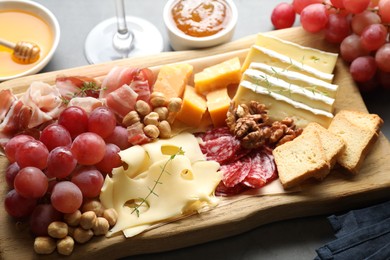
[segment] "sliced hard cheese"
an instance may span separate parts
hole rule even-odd
[[[218,170],[220,166],[217,162],[201,160],[196,154],[201,153],[196,137],[188,138],[189,133],[184,136],[176,139],[168,139],[163,142],[158,141],[148,145],[147,149],[138,145],[136,149],[132,148],[120,153],[122,160],[127,166],[113,169],[112,177],[107,176],[101,192],[100,199],[105,208],[114,208],[118,213],[118,220],[116,224],[106,236],[111,236],[123,230],[127,236],[139,234],[150,226],[163,221],[168,221],[197,211],[206,206],[215,206],[218,200],[213,193],[222,176]],[[181,147],[185,154],[172,156],[174,151],[178,151]],[[143,171],[145,164],[149,167],[143,172],[128,174],[135,169]],[[143,199],[147,199],[135,212],[136,205],[140,205]],[[167,144],[171,149],[165,147]],[[137,176],[132,178],[128,176]]]
[[[153,91],[162,92],[169,99],[175,97],[182,97],[184,90],[185,86],[187,85],[188,81],[192,74],[193,70],[193,66],[189,64],[184,63],[175,64],[165,65],[161,67],[159,72],[155,83],[153,87]]]
[[[238,57],[231,59],[226,61],[206,68],[202,71],[194,75],[194,86],[196,91],[201,94],[205,94],[216,89],[225,88],[231,84],[239,84],[241,77],[241,65]]]
[[[290,117],[293,118],[296,125],[303,128],[311,122],[316,122],[325,127],[329,125],[333,117],[333,114],[322,110],[312,108],[302,103],[294,101],[287,97],[276,93],[270,92],[265,88],[248,81],[243,80],[239,86],[236,94],[232,100],[237,104],[248,103],[251,101],[257,101],[263,104],[267,107],[269,116],[273,120],[282,120],[286,117]]]
[[[197,127],[200,125],[202,118],[204,114],[207,109],[206,99],[202,96],[195,92],[194,88],[188,85],[187,85],[184,93],[182,106],[176,117],[176,119],[190,126]]]
[[[285,96],[295,101],[303,103],[313,108],[323,110],[329,112],[333,112],[334,99],[326,96],[319,92],[313,92],[299,86],[287,82],[281,79],[268,74],[258,70],[247,69],[243,75],[243,79],[263,87],[267,89],[270,92],[274,92],[281,95]]]
[[[277,67],[270,66],[264,63],[252,62],[249,68],[262,71],[277,78],[281,79],[289,83],[300,86],[314,93],[320,92],[327,96],[331,98],[335,98],[338,90],[338,86],[310,76],[304,75],[298,72],[290,71]]]
[[[221,89],[213,91],[207,94],[206,98],[207,100],[207,105],[214,127],[218,127],[225,126],[226,124],[226,118],[227,112],[229,108],[231,100],[229,96],[226,88]]]
[[[246,58],[241,70],[243,72],[249,67],[252,62],[259,62],[267,64],[274,67],[279,67],[286,70],[292,71],[299,72],[303,74],[323,80],[329,83],[333,80],[333,74],[325,73],[307,65],[303,62],[298,60],[293,59],[287,56],[266,48],[254,45],[251,48]]]
[[[326,52],[320,50],[302,46],[288,41],[286,41],[270,35],[260,33],[257,35],[257,39],[255,45],[266,48],[287,56],[294,60],[296,60],[325,73],[333,73],[337,60],[338,54],[334,53]]]

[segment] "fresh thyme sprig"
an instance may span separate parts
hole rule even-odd
[[[149,205],[147,200],[152,194],[158,197],[158,194],[155,192],[156,186],[163,183],[160,181],[162,177],[165,172],[169,174],[170,174],[167,170],[166,172],[166,168],[169,162],[170,162],[178,155],[184,155],[184,152],[181,147],[180,147],[178,151],[174,154],[169,157],[169,158],[162,167],[161,170],[161,171],[158,177],[154,182],[154,184],[152,188],[148,187],[149,191],[145,198],[139,198],[141,202],[137,205],[135,207],[131,213],[132,214],[135,212],[139,218],[140,213],[139,209],[143,204]]]
[[[70,99],[77,97],[84,97],[88,95],[87,93],[88,91],[97,92],[101,90],[101,87],[93,81],[85,81],[80,89],[80,91],[69,94],[69,98],[63,97],[62,98],[62,102],[66,105],[69,103]]]

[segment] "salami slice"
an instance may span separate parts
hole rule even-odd
[[[216,139],[223,136],[232,136],[232,135],[227,127],[221,127],[217,128],[211,129],[203,133],[199,133],[198,132],[197,137],[199,137],[205,142]]]
[[[226,187],[233,187],[242,182],[248,175],[252,167],[251,166],[251,158],[247,155],[243,160],[239,160],[228,164],[222,165],[220,170],[223,172],[223,177],[222,181]]]
[[[215,190],[215,195],[218,196],[230,196],[239,194],[249,189],[249,187],[240,183],[236,185],[233,187],[226,187],[222,181],[221,181]]]
[[[233,160],[235,155],[240,149],[241,145],[239,140],[232,136],[221,136],[221,137],[214,139],[208,141],[200,145],[202,151],[206,156],[207,160],[213,160],[219,162],[220,164],[224,164],[229,162]]]
[[[265,151],[266,150],[261,150],[261,151],[251,154],[252,159],[251,162],[252,164],[249,173],[243,181],[246,186],[253,188],[258,188],[262,187],[267,183],[276,178],[276,168],[274,163],[273,156]]]

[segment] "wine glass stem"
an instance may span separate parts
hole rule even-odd
[[[124,0],[116,0],[116,4],[117,22],[117,27],[118,33],[123,35],[128,34],[128,29],[126,23],[125,11],[124,4]]]

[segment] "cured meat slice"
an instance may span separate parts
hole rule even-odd
[[[138,100],[142,100],[148,103],[149,103],[151,92],[150,93],[150,88],[148,82],[149,81],[135,80],[130,85],[130,86],[138,95],[137,101]]]
[[[230,196],[239,194],[249,189],[249,187],[240,183],[236,185],[233,187],[226,187],[222,181],[221,181],[218,185],[215,190],[215,195],[218,196]]]
[[[220,169],[223,173],[223,176],[222,181],[226,187],[233,187],[242,182],[248,175],[251,170],[251,159],[248,155],[241,160],[236,161],[228,164],[222,165]]]
[[[128,127],[127,126],[128,138],[128,142],[133,145],[141,145],[147,143],[148,143],[152,140],[147,136],[146,136],[141,125],[141,123],[136,123],[132,125]]]
[[[216,161],[221,164],[229,163],[234,158],[236,153],[241,149],[240,141],[234,137],[225,135],[227,136],[222,136],[218,138],[210,140],[200,145],[202,152],[205,154],[207,159]]]
[[[88,114],[90,114],[94,109],[98,107],[103,106],[103,102],[100,100],[96,98],[90,97],[74,97],[69,101],[68,106],[77,106],[83,108],[84,111]]]
[[[0,122],[2,122],[6,116],[12,105],[17,99],[9,89],[5,89],[7,90],[1,90],[0,93]]]
[[[273,180],[277,177],[275,164],[274,163],[273,156],[264,150],[259,151],[251,154],[252,159],[251,162],[251,169],[246,177],[242,182],[249,187],[254,188],[258,188],[262,187],[267,183]]]
[[[134,106],[136,101],[138,97],[138,95],[131,87],[127,85],[123,85],[123,86],[114,91],[110,93],[106,96],[106,105],[111,109],[118,115],[123,118],[128,112],[134,110]]]
[[[57,76],[55,84],[63,98],[69,100],[73,97],[78,96],[87,96],[97,98],[99,95],[99,91],[97,90],[100,87],[95,79],[89,77],[81,76]]]
[[[232,136],[232,135],[227,127],[218,127],[220,128],[215,128],[207,131],[203,133],[199,133],[198,132],[197,137],[199,137],[205,142],[209,141],[210,140],[216,139],[223,136]]]

